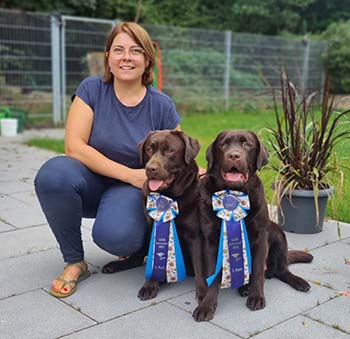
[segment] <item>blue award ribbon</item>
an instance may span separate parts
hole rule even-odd
[[[246,211],[250,209],[249,197],[245,193],[228,190],[224,190],[215,193],[212,197],[213,210],[217,212],[217,216],[222,219],[216,267],[214,274],[207,278],[208,287],[211,285],[222,269],[223,272],[221,286],[226,287],[236,288],[248,283],[251,270],[251,256],[248,236],[244,219],[247,214]]]
[[[149,248],[145,275],[146,279],[150,279],[161,282],[163,281],[172,282],[181,281],[186,278],[186,271],[183,257],[174,219],[179,212],[177,203],[178,202],[158,193],[152,192],[148,195],[146,208],[150,216],[154,220]]]

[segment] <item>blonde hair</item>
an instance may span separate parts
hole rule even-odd
[[[104,75],[104,81],[108,83],[113,81],[113,75],[110,70],[108,62],[108,54],[111,48],[114,38],[119,34],[123,32],[127,34],[144,50],[149,62],[142,76],[142,84],[146,86],[151,84],[153,81],[153,71],[155,63],[155,51],[154,46],[150,37],[146,30],[136,23],[132,22],[121,22],[114,27],[110,33],[107,39],[105,47],[104,60],[104,66],[105,70]]]

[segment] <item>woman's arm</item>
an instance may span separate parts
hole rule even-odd
[[[65,154],[78,160],[90,169],[96,173],[128,183],[141,189],[146,179],[145,169],[132,169],[119,163],[113,161],[109,159],[92,147],[87,144],[90,136],[93,120],[93,111],[83,100],[76,96],[70,108],[66,124],[65,141]]]

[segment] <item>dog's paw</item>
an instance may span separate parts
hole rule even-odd
[[[259,310],[265,308],[266,304],[266,301],[264,295],[257,295],[255,296],[249,296],[247,300],[246,304],[249,309],[253,311]]]
[[[250,286],[251,285],[248,284],[244,285],[240,287],[239,287],[238,291],[241,296],[243,297],[247,297],[249,294],[249,290]]]
[[[158,292],[158,288],[154,286],[144,286],[139,290],[138,294],[138,298],[143,301],[151,299],[156,297]]]
[[[201,304],[205,296],[205,293],[196,293],[196,298],[199,306]]]
[[[309,291],[311,287],[309,283],[303,279],[299,277],[295,280],[293,284],[293,286],[296,290],[300,291],[305,292]]]
[[[198,306],[193,312],[192,317],[193,317],[195,321],[200,322],[204,321],[208,321],[212,320],[215,312],[216,307],[214,306]]]

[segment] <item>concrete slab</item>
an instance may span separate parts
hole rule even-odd
[[[122,316],[116,319],[67,336],[66,338],[97,338],[101,339],[114,338],[132,339],[136,338],[141,339],[163,339],[165,338],[170,339],[193,338],[204,339],[221,338],[219,339],[229,338],[233,339],[238,337],[210,323],[196,323],[192,318],[190,314],[170,304],[165,302]]]
[[[137,296],[138,291],[142,287],[144,280],[144,267],[138,268],[108,275],[100,273],[92,275],[83,286],[79,286],[79,291],[64,300],[75,308],[80,310],[85,314],[99,322],[102,322],[140,309],[152,304],[158,303],[173,297],[187,293],[194,289],[194,284],[193,279],[189,278],[181,283],[168,284],[161,287],[157,297],[149,301],[140,301]]]
[[[350,257],[350,245],[340,241],[311,251],[314,257],[313,263],[307,264],[300,264],[292,265],[291,269],[294,273],[302,276],[308,280],[317,282],[322,285],[338,291],[350,290],[350,265],[346,263],[345,259]]]
[[[316,308],[309,311],[304,314],[313,319],[317,320],[334,328],[339,329],[348,333],[348,338],[350,334],[350,307],[349,296],[338,296],[338,297],[323,304]]]
[[[50,285],[52,281],[62,272],[63,268],[62,256],[58,250],[54,249],[13,258],[4,259],[0,260],[0,272],[2,272],[0,276],[0,300],[14,295],[20,294]]]
[[[47,223],[46,219],[44,215],[41,210],[39,210],[35,207],[25,207],[27,208],[16,209],[12,209],[8,210],[0,211],[0,218],[7,223],[16,227],[20,228],[24,228],[34,226],[42,225]]]
[[[33,253],[50,249],[58,248],[57,243],[48,225],[43,225],[24,229],[20,229],[15,232],[7,232],[1,235],[2,245],[0,248],[0,259],[16,257]]]
[[[344,223],[332,221],[329,221],[324,223],[323,231],[319,233],[315,234],[296,234],[288,232],[285,232],[288,242],[288,246],[293,249],[306,249],[311,250],[334,242],[345,238],[350,237],[350,225]]]
[[[28,204],[27,204],[22,201],[20,201],[6,194],[0,194],[0,214],[1,212],[1,211],[13,209],[16,210],[29,207],[28,206]],[[1,217],[1,213],[0,215]]]
[[[8,195],[12,198],[24,203],[27,206],[33,206],[39,210],[41,210],[40,206],[39,201],[36,195],[33,186],[33,190],[31,191],[16,193]]]
[[[348,338],[347,334],[328,326],[321,323],[302,316],[298,316],[280,324],[257,335],[251,338],[258,339],[285,339],[283,338],[300,339],[330,338],[335,338],[339,339],[344,338]]]
[[[0,194],[9,194],[14,193],[31,191],[32,189],[32,184],[31,184],[21,181],[18,179],[19,180],[7,181],[0,181]]]
[[[16,228],[12,226],[5,223],[0,219],[0,233],[9,231],[13,230],[17,229]]]
[[[82,223],[82,225],[86,228],[90,230],[92,230],[95,219],[93,218],[83,218]]]
[[[314,284],[308,293],[299,292],[278,280],[274,279],[266,281],[265,286],[266,307],[262,310],[253,312],[246,307],[246,299],[239,296],[237,290],[224,289],[220,290],[217,309],[214,318],[211,322],[216,325],[244,338],[247,338],[253,335],[276,325],[285,320],[295,316],[304,311],[312,308],[319,304],[329,300],[335,296],[334,291]],[[194,293],[181,296],[168,301],[173,304],[185,309],[189,311],[193,310],[196,304]]]
[[[56,338],[80,329],[88,327],[95,324],[95,322],[82,314],[74,310],[57,299],[50,296],[42,290],[38,290],[3,300],[0,299],[1,339],[10,338],[34,338],[38,339]]]

